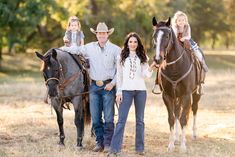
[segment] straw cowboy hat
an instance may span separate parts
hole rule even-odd
[[[95,31],[93,28],[90,28],[90,31],[95,34],[98,32],[108,32],[109,36],[110,35],[114,32],[114,28],[112,28],[108,30],[108,29],[107,25],[103,22],[99,22]]]

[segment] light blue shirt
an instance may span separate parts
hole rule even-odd
[[[116,77],[117,57],[121,52],[121,48],[114,44],[109,41],[107,41],[107,42],[104,47],[105,48],[101,48],[98,43],[99,42],[93,42],[83,45],[78,48],[77,54],[81,54],[82,53],[84,57],[89,59],[90,69],[89,73],[92,80],[100,80],[104,81],[105,80],[112,79],[111,83],[114,85],[116,84]]]

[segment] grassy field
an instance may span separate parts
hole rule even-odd
[[[95,139],[91,138],[89,133],[90,126],[86,127],[84,143],[85,149],[81,151],[76,150],[76,135],[75,126],[73,122],[74,112],[67,110],[64,113],[64,125],[66,137],[65,142],[66,146],[63,148],[57,146],[58,136],[58,130],[55,113],[51,113],[51,107],[43,103],[43,99],[45,92],[45,87],[42,76],[39,71],[40,62],[32,55],[20,55],[13,59],[12,56],[4,56],[3,70],[0,73],[0,157],[80,157],[84,156],[99,157],[103,157],[107,155],[103,153],[94,153],[90,150],[95,146]],[[210,70],[207,77],[205,87],[205,93],[200,102],[198,114],[197,126],[198,140],[192,140],[192,115],[190,118],[186,134],[188,151],[184,154],[180,153],[180,146],[176,145],[174,152],[171,153],[167,152],[167,148],[169,135],[169,128],[167,120],[167,112],[162,100],[161,96],[152,94],[149,90],[145,114],[145,147],[146,157],[188,157],[231,157],[235,156],[235,125],[234,121],[235,117],[235,52],[216,52],[208,51],[206,57]],[[126,126],[123,146],[123,150],[121,156],[133,157],[137,156],[134,151],[135,127],[134,109],[132,106]],[[147,81],[148,90],[152,88],[154,76]],[[117,121],[117,115],[114,120]]]

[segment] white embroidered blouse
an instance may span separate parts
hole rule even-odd
[[[132,90],[146,90],[146,87],[144,79],[145,77],[149,77],[149,79],[152,75],[153,71],[150,72],[148,69],[149,67],[148,63],[142,63],[136,54],[130,54],[129,57],[126,58],[123,66],[120,62],[121,59],[120,54],[117,58],[117,91],[116,95],[121,95],[123,90],[131,91]]]

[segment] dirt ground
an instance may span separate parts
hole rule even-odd
[[[51,113],[51,109],[49,105],[43,103],[43,99],[45,91],[45,87],[42,79],[39,81],[30,80],[26,82],[8,83],[0,83],[0,157],[72,157],[93,156],[104,157],[108,154],[100,153],[94,153],[90,150],[95,146],[95,139],[90,137],[90,126],[86,126],[84,142],[85,149],[81,151],[76,150],[76,133],[75,126],[73,122],[74,114],[73,110],[64,112],[65,146],[62,148],[57,146],[58,138],[58,130],[55,113]],[[169,135],[169,127],[167,119],[167,112],[160,95],[155,95],[148,91],[148,98],[145,113],[145,157],[184,157],[188,156],[193,157],[231,157],[235,156],[235,125],[234,121],[235,117],[235,70],[210,70],[208,74],[205,86],[205,93],[200,102],[197,118],[197,128],[198,138],[192,141],[192,114],[191,114],[186,133],[187,145],[187,153],[180,153],[180,146],[176,144],[174,152],[169,153],[167,150]],[[128,157],[136,157],[134,146],[135,140],[135,117],[134,109],[132,106],[126,126],[123,147],[121,156]],[[154,76],[147,81],[148,90],[152,88]],[[117,115],[114,120],[117,121]]]

